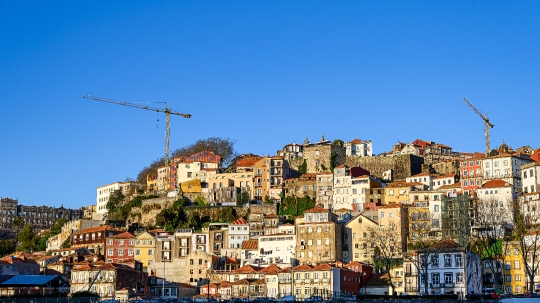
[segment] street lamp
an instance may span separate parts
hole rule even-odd
[[[364,295],[364,301],[366,301],[366,281],[365,281],[367,274],[364,270],[362,273],[363,278],[362,281],[363,279]]]

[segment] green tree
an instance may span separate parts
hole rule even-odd
[[[270,199],[269,195],[266,195],[264,198],[264,203],[267,204],[273,204],[272,200]]]
[[[279,215],[287,215],[293,217],[303,215],[305,211],[315,207],[315,201],[311,198],[306,195],[301,198],[295,196],[291,196],[285,197],[279,206],[279,212],[278,210]]]
[[[34,233],[32,226],[30,224],[26,224],[20,231],[17,236],[18,242],[19,240],[19,246],[17,249],[20,251],[25,251],[30,252],[37,251],[37,250],[39,246],[39,237],[37,237]]]
[[[305,158],[302,164],[298,166],[298,172],[302,174],[308,173],[307,172],[307,163]]]
[[[207,201],[206,200],[203,196],[199,195],[195,198],[194,203],[199,206],[203,206],[207,205]]]
[[[120,190],[115,190],[114,192],[110,194],[109,199],[106,205],[106,207],[109,213],[115,213],[118,208],[118,207],[122,205],[125,198],[125,197]]]
[[[344,146],[344,141],[340,139],[335,139],[332,144],[335,145],[340,146]]]
[[[238,194],[236,204],[238,206],[242,206],[247,203],[249,203],[250,197],[248,193],[246,192],[242,192]]]
[[[334,170],[335,166],[336,166],[337,158],[337,154],[335,153],[331,153],[330,160],[330,170],[333,174]]]
[[[62,243],[61,248],[67,248],[71,247],[71,237],[69,237]]]
[[[3,239],[1,240],[0,241],[0,256],[3,256],[8,255],[14,252],[15,252],[16,246],[16,244],[14,240],[8,239]]]

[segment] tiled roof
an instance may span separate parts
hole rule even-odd
[[[136,237],[132,234],[128,232],[123,232],[125,233],[121,233],[110,237],[108,238],[119,239],[127,239],[134,238]]]
[[[317,266],[316,266],[311,270],[318,270],[316,271],[323,270],[331,270],[332,268],[333,267],[328,264],[325,263],[321,264]]]
[[[313,208],[305,211],[304,213],[321,213],[328,212],[330,211],[326,209],[319,206],[317,206]]]
[[[242,249],[247,249],[249,250],[258,249],[258,240],[246,240],[242,242],[241,250]]]
[[[184,163],[200,162],[209,163],[215,163],[219,164],[221,161],[221,157],[217,155],[210,151],[201,151],[201,152],[193,154],[187,157],[183,158],[181,162]]]
[[[271,266],[266,267],[259,271],[260,273],[273,274],[277,274],[281,269],[274,264],[269,265]]]
[[[447,174],[445,175],[435,176],[435,179],[447,178],[454,177],[457,175],[455,174]]]
[[[317,175],[326,175],[324,174],[328,175],[328,174],[332,175],[333,173],[330,171],[325,171],[317,173]]]
[[[507,187],[511,187],[512,185],[503,180],[497,179],[495,180],[491,180],[484,184],[481,188],[494,188]]]
[[[231,225],[247,225],[248,223],[244,218],[240,217],[240,218],[232,222]]]
[[[362,141],[357,138],[356,138],[350,142],[353,144],[357,144],[362,143],[360,142]]]
[[[438,190],[449,189],[461,188],[461,183],[459,182],[457,182],[453,184],[444,185],[439,187]]]
[[[379,209],[395,208],[401,208],[404,206],[401,204],[387,204],[389,205],[384,205],[377,208]]]
[[[414,177],[429,176],[434,176],[434,174],[431,174],[427,172],[422,172],[424,173],[421,173],[414,175],[408,178]]]
[[[373,274],[369,281],[366,283],[366,287],[373,287],[390,286],[389,276],[388,273],[376,273],[378,274]]]
[[[341,165],[334,167],[337,168],[347,168],[350,167],[344,164],[341,164]]]
[[[461,248],[462,246],[451,240],[447,239],[443,240],[442,240],[430,246],[429,248],[449,248],[447,249],[456,248]]]
[[[318,174],[314,173],[307,173],[303,174],[299,177],[302,178],[306,179],[311,178],[316,178],[316,175]]]
[[[247,264],[231,272],[234,274],[245,273],[255,273],[264,268],[256,266],[248,264]]]
[[[311,270],[312,268],[312,267],[306,264],[304,264],[294,267],[295,272],[296,271],[301,270],[299,271],[304,270]]]

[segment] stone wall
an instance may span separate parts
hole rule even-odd
[[[394,180],[403,180],[408,177],[421,172],[422,170],[423,158],[413,155],[397,155],[399,156],[387,157],[368,157],[350,156],[346,158],[346,164],[351,167],[359,166],[371,172],[371,175],[381,179],[384,172],[389,170],[393,170]]]
[[[337,166],[346,163],[346,151],[345,147],[337,145],[327,144],[317,144],[304,147],[304,151],[303,154],[307,164],[307,173],[314,173],[321,172],[325,170],[329,170],[331,166],[330,163],[332,154],[336,154],[336,157],[334,165]]]

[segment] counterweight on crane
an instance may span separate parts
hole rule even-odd
[[[166,122],[165,145],[165,149],[164,156],[165,166],[168,166],[169,162],[170,146],[170,115],[176,115],[181,116],[185,118],[190,118],[192,114],[186,114],[175,111],[168,107],[166,103],[163,102],[165,105],[163,109],[159,108],[126,102],[122,101],[118,101],[109,99],[87,95],[82,97],[84,98],[109,103],[119,105],[137,108],[147,110],[158,112],[166,114]]]
[[[489,129],[494,127],[494,126],[489,120],[487,113],[482,114],[479,110],[474,107],[471,102],[469,102],[467,98],[463,98],[463,100],[467,105],[473,109],[473,111],[481,117],[485,124],[485,130],[486,150],[486,157],[488,157],[490,153],[490,136]]]

